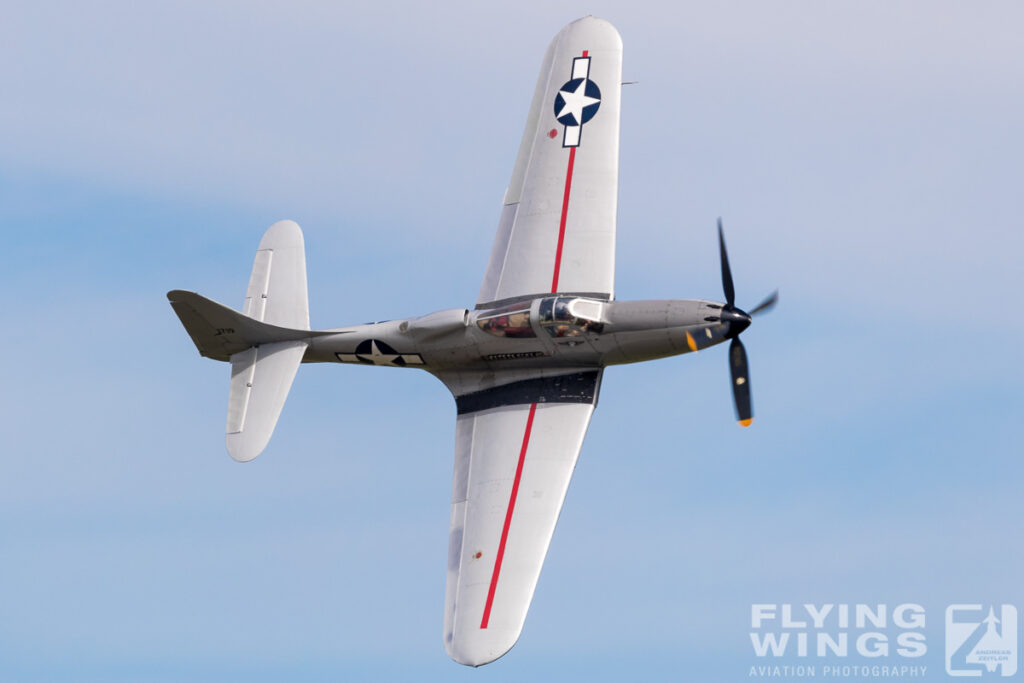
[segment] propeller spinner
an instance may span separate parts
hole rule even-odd
[[[731,339],[729,350],[729,362],[733,395],[737,418],[740,425],[745,427],[751,425],[753,418],[747,356],[739,335],[751,324],[751,316],[771,310],[778,300],[778,290],[775,291],[748,313],[735,306],[735,291],[725,243],[721,218],[718,218],[718,227],[722,280],[726,303],[721,312],[721,322],[728,323],[729,328],[725,336]]]

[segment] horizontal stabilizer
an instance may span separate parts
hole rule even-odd
[[[226,443],[229,453],[234,460],[243,462],[253,460],[265,448],[273,432],[307,346],[306,341],[284,341],[252,347],[231,356],[232,370],[226,431]]]
[[[232,363],[225,445],[236,461],[251,461],[265,448],[273,432],[296,373],[312,338],[333,333],[310,330],[303,234],[295,222],[286,220],[275,223],[263,235],[254,261],[242,313],[193,292],[174,290],[166,293],[171,305],[202,356]]]
[[[243,310],[246,315],[259,321],[282,327],[309,329],[309,319],[306,269],[303,234],[297,223],[289,220],[282,220],[272,225],[264,234],[259,245],[254,262]]]

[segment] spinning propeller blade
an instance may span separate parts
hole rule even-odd
[[[753,419],[749,378],[749,371],[747,357],[743,345],[738,336],[732,339],[729,350],[729,360],[732,383],[732,387],[737,416],[740,425],[745,427],[750,425]]]
[[[751,316],[757,315],[761,313],[770,311],[776,304],[778,300],[778,290],[776,290],[749,312]]]
[[[735,290],[725,244],[722,220],[718,218],[718,227],[722,280],[726,303],[722,310],[721,321],[727,323],[729,327],[725,337],[732,339],[729,350],[729,361],[733,395],[737,418],[740,425],[745,427],[751,425],[753,418],[748,364],[745,348],[739,338],[740,334],[750,325],[751,316],[771,310],[778,300],[778,289],[755,307],[749,314],[735,306]]]
[[[722,221],[719,217],[718,223],[721,269],[723,289],[725,294],[727,306],[733,308],[735,301],[735,292],[725,244]]]

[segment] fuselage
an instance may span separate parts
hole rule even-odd
[[[721,319],[723,304],[714,301],[679,299],[671,300],[609,301],[570,295],[548,295],[475,310],[449,309],[417,317],[333,329],[312,338],[302,362],[343,362],[419,368],[438,373],[468,369],[498,371],[543,368],[593,368],[643,361],[695,351],[728,340],[732,323]]]

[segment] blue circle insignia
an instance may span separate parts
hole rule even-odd
[[[576,78],[568,81],[559,89],[554,102],[554,113],[558,122],[565,126],[579,126],[586,123],[593,118],[599,108],[601,95],[599,87],[594,81],[584,78]],[[569,99],[568,107],[566,95]]]

